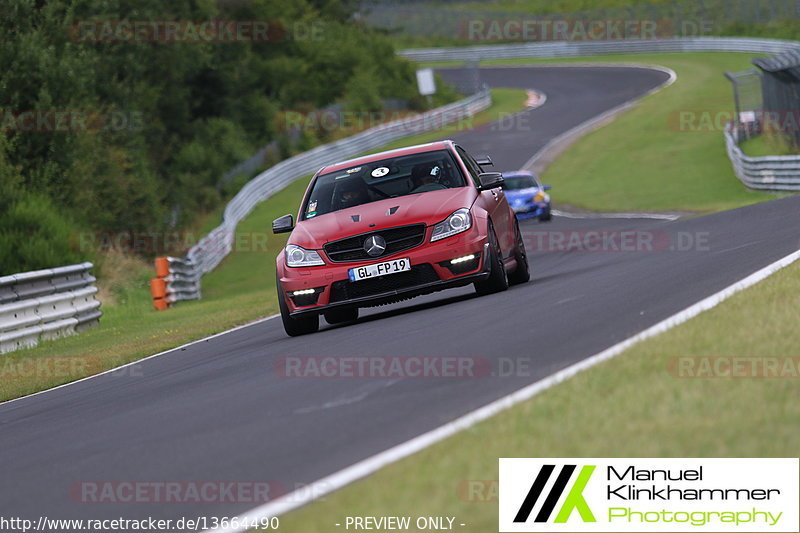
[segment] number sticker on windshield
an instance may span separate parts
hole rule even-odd
[[[388,174],[390,170],[386,167],[378,167],[371,172],[372,177],[380,178]]]

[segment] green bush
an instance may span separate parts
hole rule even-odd
[[[0,275],[5,275],[32,270],[47,268],[80,262],[85,256],[74,249],[74,243],[78,236],[74,226],[57,209],[47,197],[34,193],[20,193],[8,210],[0,211]]]
[[[357,4],[348,0],[251,0],[244,2],[129,0],[6,0],[0,13],[0,100],[5,136],[0,143],[2,270],[21,271],[32,265],[52,266],[89,256],[63,248],[59,228],[104,231],[156,231],[190,225],[197,214],[217,208],[223,199],[217,187],[223,174],[279,135],[275,119],[282,110],[322,108],[339,101],[362,111],[379,107],[382,99],[395,98],[417,102],[413,65],[397,57],[388,39],[350,21]],[[81,40],[80,22],[129,20],[147,21],[252,20],[285,25],[286,35],[271,42],[146,42]],[[90,118],[59,131],[46,124],[28,128],[17,122],[21,111],[66,111]],[[313,135],[303,135],[303,145],[320,141]],[[282,140],[284,155],[298,149]]]

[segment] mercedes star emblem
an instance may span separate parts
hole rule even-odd
[[[384,238],[379,235],[374,235],[367,238],[364,242],[363,247],[367,254],[373,257],[376,257],[384,253],[386,246],[386,242]]]

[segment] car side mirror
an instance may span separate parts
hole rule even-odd
[[[544,184],[546,185],[543,185],[543,190],[545,190],[546,191],[551,189],[552,187],[552,186],[548,184]]]
[[[477,157],[475,161],[478,165],[483,166],[493,166],[493,162],[491,158],[487,155]]]
[[[488,172],[479,174],[480,190],[487,190],[502,187],[504,183],[504,179],[502,173],[498,172]]]
[[[289,214],[277,218],[273,221],[272,226],[272,230],[274,234],[285,233],[291,232],[294,227],[294,220],[293,215]]]

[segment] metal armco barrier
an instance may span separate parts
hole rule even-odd
[[[691,52],[711,51],[776,54],[799,48],[800,43],[788,40],[724,37],[693,37],[650,40],[614,41],[575,41],[541,42],[455,47],[450,47],[401,50],[398,54],[411,60],[422,62],[442,61],[493,60],[523,58],[561,58],[615,54]]]
[[[175,301],[197,299],[201,298],[200,287],[200,278],[191,262],[184,259],[169,257],[159,257],[155,259],[156,278],[151,279],[151,291],[153,298],[153,305],[158,310],[165,310]]]
[[[741,132],[733,123],[729,123],[724,134],[727,152],[732,163],[735,174],[743,184],[750,188],[764,190],[796,191],[800,190],[800,156],[769,156],[753,157],[745,155],[739,146]]]
[[[98,289],[94,285],[96,278],[90,274],[92,263],[87,262],[79,264],[0,277],[0,353],[7,353],[22,348],[36,345],[40,339],[51,339],[72,334],[97,323],[102,315],[99,301],[94,297]]]
[[[294,181],[314,173],[323,166],[357,156],[401,138],[437,129],[469,118],[491,105],[491,93],[485,88],[479,92],[459,101],[412,117],[382,124],[346,138],[319,146],[311,150],[282,161],[250,180],[228,204],[223,212],[223,222],[189,250],[186,259],[160,258],[161,262],[157,261],[157,277],[151,283],[155,309],[163,310],[176,301],[200,298],[200,277],[215,268],[233,249],[236,227],[256,206]],[[160,263],[163,275],[158,273]]]

